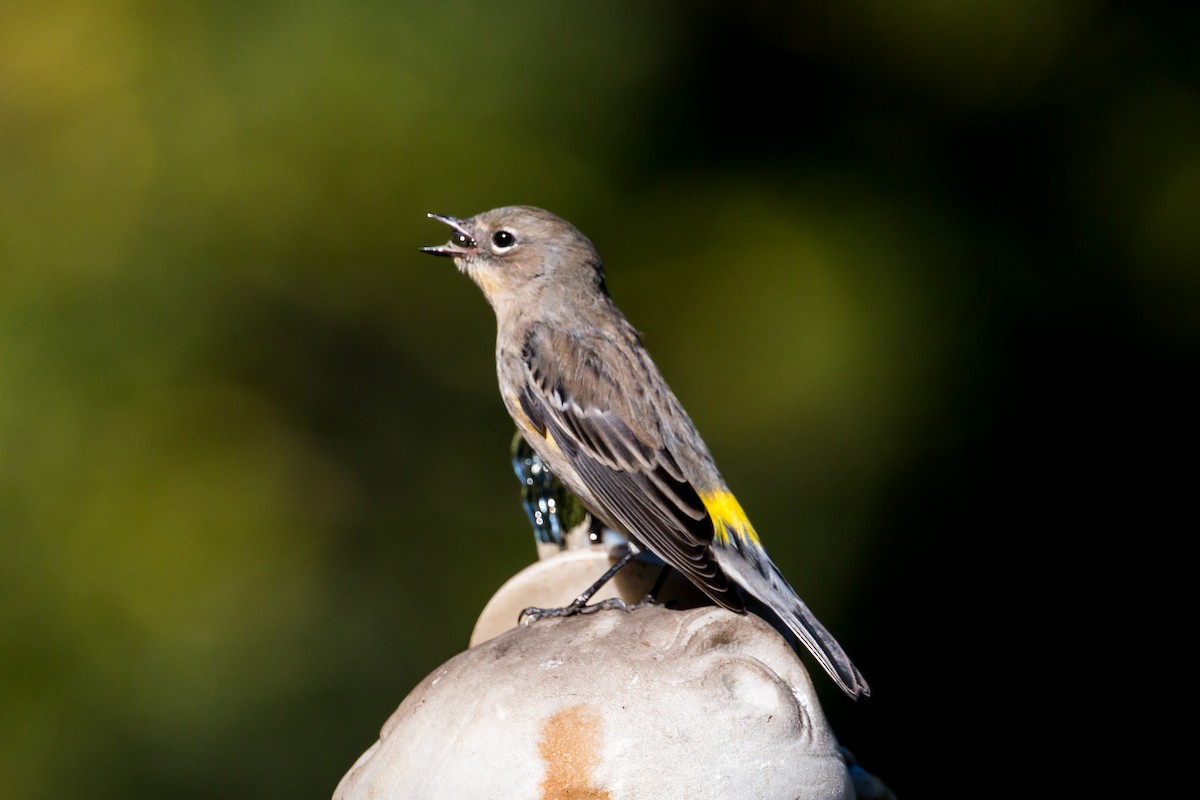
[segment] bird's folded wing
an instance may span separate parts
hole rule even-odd
[[[531,422],[557,445],[601,508],[595,510],[637,538],[670,565],[685,574],[719,604],[740,610],[743,605],[712,555],[713,523],[702,500],[665,446],[653,389],[657,384],[637,354],[606,335],[565,333],[538,325],[527,339],[522,353],[527,376],[520,401]]]

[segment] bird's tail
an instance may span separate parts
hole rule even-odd
[[[766,619],[798,649],[797,643],[802,644],[844,692],[853,699],[870,696],[870,689],[864,677],[836,640],[816,618],[761,548],[747,542],[739,542],[735,536],[731,547],[716,548],[720,565],[741,591],[748,610]]]

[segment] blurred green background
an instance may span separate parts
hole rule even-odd
[[[425,211],[464,216],[511,202],[541,205],[571,220],[595,241],[607,265],[609,286],[695,420],[777,562],[866,673],[876,696],[854,705],[814,673],[838,737],[903,797],[956,795],[950,775],[977,755],[969,726],[1009,713],[1002,686],[1049,655],[1028,652],[1037,620],[1016,608],[1107,497],[1082,476],[1120,441],[1150,434],[1124,397],[1156,398],[1159,377],[1194,362],[1200,246],[1200,91],[1192,39],[1200,17],[1084,2],[609,2],[37,2],[7,0],[0,8],[0,769],[6,798],[326,797],[414,683],[465,646],[476,615],[496,588],[535,555],[507,457],[512,428],[495,391],[492,314],[477,289],[448,263],[417,252],[448,237]]]

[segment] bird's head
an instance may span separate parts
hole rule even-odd
[[[448,244],[421,248],[424,253],[452,258],[458,268],[478,284],[492,305],[531,299],[534,293],[563,291],[578,287],[589,291],[604,290],[603,268],[591,242],[570,223],[545,210],[530,206],[511,206],[495,209],[464,219],[429,213],[429,217],[451,226],[452,234]]]

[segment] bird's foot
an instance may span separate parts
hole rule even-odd
[[[546,608],[530,607],[523,610],[519,616],[518,623],[522,625],[527,625],[545,618],[556,617],[568,617],[579,615],[592,614],[602,610],[617,609],[628,611],[632,609],[620,597],[612,597],[592,604],[576,601],[566,606],[557,608]]]
[[[628,607],[630,611],[643,608],[654,607],[666,607],[666,604],[659,601],[654,594],[646,594],[641,601]]]

